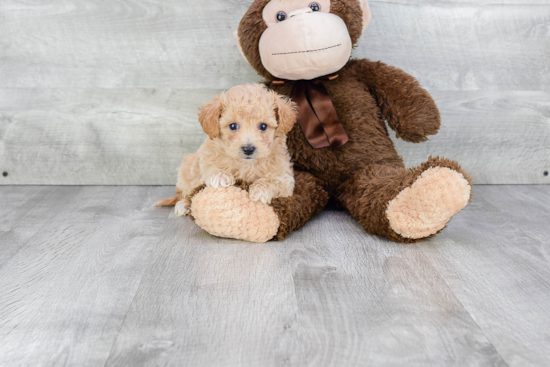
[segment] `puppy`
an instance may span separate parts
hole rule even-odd
[[[190,196],[195,188],[204,184],[216,188],[233,186],[238,179],[250,184],[249,195],[252,200],[267,204],[274,198],[291,196],[294,189],[293,171],[286,145],[286,135],[292,128],[297,118],[296,105],[287,98],[269,90],[263,84],[249,84],[236,87],[214,98],[212,102],[202,107],[198,118],[204,131],[208,136],[197,152],[184,156],[182,164],[179,169],[175,197],[158,201],[154,206],[175,206],[176,215],[184,216],[190,213],[191,200]]]

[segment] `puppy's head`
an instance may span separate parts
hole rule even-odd
[[[219,140],[227,155],[240,160],[248,161],[269,156],[275,143],[284,141],[283,137],[292,129],[297,118],[296,105],[287,98],[269,90],[263,84],[249,84],[233,88],[217,97],[211,102],[201,108],[199,119],[204,131],[210,138]]]

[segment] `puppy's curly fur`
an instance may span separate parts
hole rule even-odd
[[[185,156],[178,172],[178,181],[176,187],[176,196],[156,202],[155,206],[175,206],[176,214],[182,216],[189,214],[193,189],[201,185],[216,188],[233,186],[237,180],[250,184],[249,195],[252,200],[270,205],[272,198],[292,196],[294,188],[294,179],[292,166],[286,144],[286,135],[293,127],[297,117],[296,105],[287,98],[267,89],[264,84],[249,84],[236,87],[216,97],[209,103],[201,108],[199,120],[208,137],[197,152]]]

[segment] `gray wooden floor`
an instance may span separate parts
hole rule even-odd
[[[145,366],[496,366],[549,366],[550,358],[550,186],[476,186],[475,201],[452,221],[445,232],[435,239],[416,245],[397,244],[367,234],[344,212],[329,209],[283,243],[253,244],[211,237],[187,219],[176,218],[170,210],[152,208],[152,202],[172,193],[172,187],[0,187],[0,366]]]

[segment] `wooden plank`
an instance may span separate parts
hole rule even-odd
[[[142,274],[157,243],[157,239],[163,228],[165,213],[151,207],[153,201],[165,194],[166,188],[88,187],[83,189],[81,194],[70,210],[58,212],[56,218],[35,236],[7,263],[0,270],[0,365],[56,365],[103,366],[140,282]],[[62,188],[69,193],[72,188]]]
[[[436,272],[423,258],[421,246],[404,246],[369,236],[346,213],[327,211],[281,244],[252,245],[236,241],[206,238],[195,229],[190,230],[186,245],[182,247],[175,235],[166,232],[162,251],[156,252],[156,258],[144,277],[108,362],[108,366],[204,365],[247,366],[313,365],[322,366],[406,365],[411,366],[440,365],[445,361],[450,365],[504,365],[503,361]],[[182,223],[172,219],[174,228]]]
[[[438,0],[436,3],[432,0],[369,0],[369,4],[380,3],[384,3],[405,4],[409,5],[428,4],[442,4],[446,5],[451,4],[457,5],[460,4],[473,5],[473,4],[485,6],[490,5],[550,5],[550,0],[474,0]]]
[[[346,365],[365,366],[403,365],[412,366],[441,365],[500,365],[505,363],[435,270],[423,256],[424,248],[422,244],[409,246],[393,243],[375,236],[370,236],[344,212],[329,212],[318,217],[305,229],[297,233],[290,241],[294,246],[289,258],[293,265],[295,287],[300,311],[298,319],[303,331],[298,340],[305,345],[308,360],[314,365],[339,366],[344,360]]]
[[[203,0],[199,2],[175,0],[127,0],[122,4],[110,1],[60,0],[53,2],[29,2],[21,0],[7,0],[0,3],[0,35],[0,88],[90,88],[94,87],[113,88],[121,87],[221,89],[259,79],[257,75],[241,58],[233,42],[232,32],[252,1]],[[372,1],[373,22],[355,52],[356,56],[380,60],[404,69],[418,78],[422,84],[434,90],[548,90],[550,82],[550,44],[547,27],[550,16],[550,4],[546,1],[493,1],[398,1]]]
[[[0,89],[0,171],[8,171],[9,177],[0,177],[0,184],[105,184],[174,185],[176,178],[176,171],[183,155],[195,151],[205,138],[197,119],[198,107],[221,90],[145,89],[54,89],[46,90]],[[443,122],[441,131],[427,143],[413,144],[394,139],[408,166],[419,164],[432,155],[439,155],[458,160],[477,182],[481,184],[550,184],[550,177],[543,174],[550,169],[550,92],[510,91],[497,92],[479,91],[434,91],[433,95],[442,113]]]
[[[2,239],[0,255],[0,268],[20,250],[37,233],[50,223],[54,218],[70,206],[78,193],[80,192],[81,188],[75,187],[68,188],[50,187],[17,187],[12,186],[0,188],[0,197],[0,234]]]
[[[21,215],[24,215],[23,210],[18,210],[30,201],[35,201],[47,195],[55,189],[52,187],[40,186],[36,187],[14,186],[5,186],[0,189],[0,203],[3,203],[0,207],[0,230],[3,231],[9,230],[14,223],[18,220]]]
[[[433,94],[442,114],[442,126],[438,134],[430,138],[428,142],[420,144],[412,144],[394,138],[398,151],[404,158],[407,166],[417,165],[423,162],[431,155],[438,155],[457,160],[466,171],[470,172],[476,183],[481,184],[550,184],[550,177],[547,173],[550,169],[550,92],[521,92],[517,91],[503,92],[449,92],[433,92]]]
[[[188,219],[176,218],[171,209],[151,208],[152,201],[171,193],[172,187],[112,187],[0,188],[0,200],[13,208],[24,207],[43,193],[38,210],[50,203],[52,220],[45,226],[36,221],[37,232],[0,270],[0,365],[155,366],[159,365],[320,366],[427,366],[545,366],[549,364],[550,317],[546,309],[550,301],[550,254],[548,250],[550,186],[475,186],[475,201],[457,215],[438,237],[416,245],[396,244],[366,233],[347,213],[328,209],[282,243],[250,244],[208,236]],[[22,225],[19,220],[3,217],[2,231]],[[60,196],[53,193],[65,193],[69,206],[54,206]],[[6,246],[3,235],[0,239],[0,255]],[[10,211],[0,207],[1,215]]]
[[[300,355],[294,337],[296,303],[291,271],[286,260],[287,248],[278,244],[259,245],[212,237],[192,223],[188,218],[182,220],[171,215],[166,230],[160,238],[155,257],[142,280],[139,290],[126,317],[106,366],[154,366],[158,365],[203,366],[256,366],[307,365]]]
[[[19,0],[5,0],[0,5],[0,33],[9,36],[0,38],[0,136],[0,171],[9,173],[9,177],[0,177],[0,184],[172,184],[181,155],[195,150],[204,138],[196,122],[196,107],[221,89],[257,79],[256,75],[238,56],[230,34],[251,2],[211,0],[198,2],[129,0],[122,4],[102,0],[94,2],[58,0],[53,3],[30,3]],[[468,0],[427,1],[373,1],[374,22],[356,50],[356,56],[382,60],[402,68],[414,75],[432,91],[443,112],[444,124],[441,133],[427,144],[412,146],[398,141],[398,148],[409,165],[421,163],[432,153],[459,160],[479,183],[548,183],[549,156],[548,147],[548,101],[550,41],[545,30],[550,14],[550,1],[538,0],[526,4],[518,0],[472,2]],[[451,92],[451,90],[495,90],[493,95],[482,92]]]
[[[550,186],[514,186],[497,187],[493,186],[477,186],[475,190],[475,200],[464,213],[459,214],[450,227],[426,247],[426,256],[440,273],[454,293],[507,363],[511,366],[546,366],[550,364],[550,351],[548,347],[550,336],[550,316],[548,312],[550,301],[550,267],[549,234],[550,212],[548,211]]]
[[[62,87],[104,87],[108,88],[129,87],[222,88],[239,84],[245,81],[258,78],[253,71],[242,59],[234,43],[232,33],[249,4],[234,1],[214,0],[205,1],[157,0],[128,0],[123,3],[101,0],[91,2],[84,0],[58,0],[53,3],[30,3],[18,0],[1,2],[0,9],[1,15],[0,34],[6,35],[0,40],[0,87],[41,87],[45,88]]]
[[[0,169],[9,173],[9,177],[0,177],[1,184],[105,184],[109,185],[126,184],[175,184],[177,171],[183,155],[196,150],[205,138],[197,118],[199,106],[214,96],[218,91],[139,89],[101,90],[82,90],[62,89],[27,91],[29,90],[0,90],[0,165]]]
[[[550,4],[540,5],[479,5],[475,3],[441,3],[437,2],[398,4],[388,2],[372,4],[373,17],[372,25],[363,36],[363,40],[355,55],[385,62],[403,69],[417,78],[422,85],[432,90],[547,90],[550,83],[550,40],[548,36],[547,25],[550,18]]]

